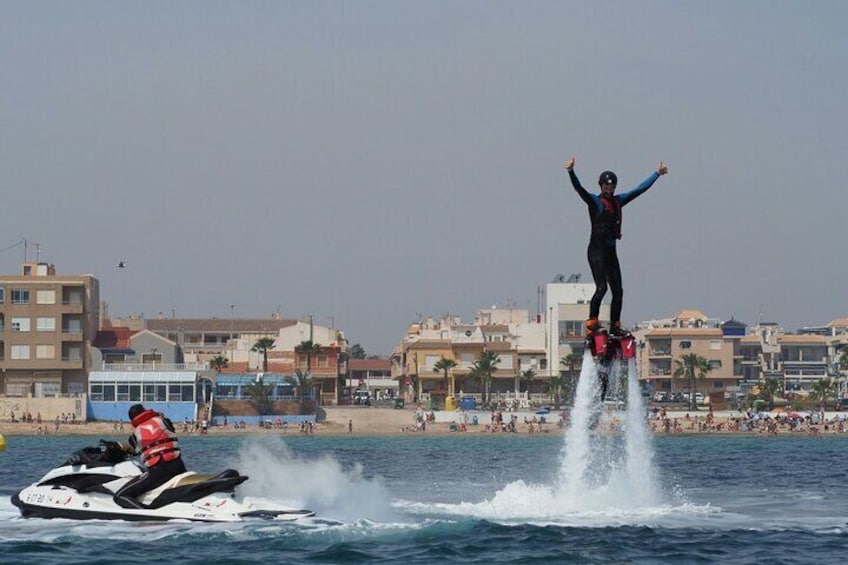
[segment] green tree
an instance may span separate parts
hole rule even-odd
[[[559,410],[563,393],[566,388],[566,379],[561,375],[552,375],[546,385],[547,392],[551,395],[556,410]]]
[[[583,356],[575,351],[561,358],[560,363],[566,367],[566,372],[567,380],[564,381],[563,392],[565,397],[571,400],[576,389],[577,375],[577,370],[582,364],[583,360]]]
[[[349,349],[348,354],[351,359],[366,359],[366,353],[364,349],[359,343],[354,343]]]
[[[314,385],[314,379],[308,371],[303,371],[298,368],[295,372],[295,380],[298,391],[299,399],[301,408],[301,412],[305,412],[307,410],[306,397],[307,392],[311,392]]]
[[[261,353],[263,358],[263,372],[268,372],[268,357],[267,352],[275,347],[275,339],[268,337],[262,337],[257,340],[251,349],[251,351]]]
[[[676,367],[673,373],[674,377],[687,379],[689,386],[689,404],[690,410],[698,410],[695,399],[696,385],[696,379],[705,379],[707,374],[711,371],[708,360],[694,353],[691,353],[682,355],[681,359],[675,359],[675,363]]]
[[[306,356],[307,366],[307,372],[311,374],[312,358],[323,350],[321,345],[310,340],[305,340],[295,347],[295,351],[297,354]]]
[[[275,385],[263,383],[263,378],[259,377],[247,385],[242,389],[244,394],[249,398],[251,403],[257,411],[260,416],[262,416],[270,413],[272,405],[271,397]]]
[[[455,360],[441,356],[433,366],[433,370],[439,372],[443,372],[443,379],[444,389],[447,395],[449,388],[449,371],[457,365]]]
[[[840,371],[848,371],[848,347],[844,347],[841,352],[838,358],[838,365]]]
[[[519,373],[519,382],[525,384],[525,392],[527,392],[529,397],[531,387],[537,376],[535,369],[530,368]]]
[[[781,382],[776,378],[770,377],[765,379],[759,384],[760,392],[760,397],[766,402],[769,409],[774,408],[774,399],[778,392],[782,391]]]
[[[472,365],[472,371],[476,380],[480,383],[483,394],[483,405],[487,404],[489,395],[489,388],[500,360],[497,353],[490,351],[483,351]]]
[[[828,377],[817,380],[812,384],[811,397],[815,400],[819,401],[822,406],[826,403],[827,399],[835,394],[837,387],[837,382],[831,378]]]
[[[229,363],[228,359],[222,355],[217,355],[210,360],[209,363],[210,368],[216,372],[216,374],[220,373],[224,368],[228,367]]]

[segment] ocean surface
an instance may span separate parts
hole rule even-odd
[[[76,564],[223,563],[644,563],[845,563],[848,559],[848,438],[690,436],[649,439],[655,485],[641,484],[623,469],[612,473],[622,463],[615,455],[628,449],[622,435],[604,438],[605,460],[589,464],[610,479],[593,482],[593,471],[579,493],[564,484],[564,438],[557,433],[531,437],[470,435],[438,437],[186,437],[181,440],[189,467],[208,472],[234,466],[252,477],[244,486],[252,492],[316,510],[319,516],[295,524],[257,521],[234,524],[88,522],[20,518],[8,498],[93,438],[69,437],[11,437],[0,461],[0,563]]]

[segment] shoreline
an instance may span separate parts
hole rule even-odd
[[[564,435],[568,427],[557,425],[558,415],[549,414],[550,423],[527,423],[521,418],[517,418],[516,431],[492,431],[488,423],[489,413],[478,412],[480,424],[467,426],[467,431],[450,430],[462,417],[461,413],[435,413],[436,421],[427,423],[424,431],[415,430],[415,411],[411,409],[398,410],[386,408],[342,407],[327,407],[327,420],[315,424],[309,433],[303,433],[296,424],[284,428],[263,428],[256,426],[235,429],[232,425],[210,427],[206,434],[180,423],[176,424],[177,436],[267,436],[282,437],[305,436],[351,437],[430,436],[487,436],[528,437]],[[803,424],[800,429],[790,430],[786,424],[774,425],[775,420],[759,420],[772,424],[768,427],[760,425],[751,430],[734,429],[734,424],[745,416],[737,412],[718,412],[708,421],[706,412],[696,412],[691,415],[682,411],[669,412],[666,419],[651,418],[645,421],[654,436],[693,436],[820,437],[846,435],[848,426],[842,426],[842,432],[833,424],[826,430],[823,424]],[[91,422],[70,424],[50,422],[6,422],[0,422],[0,434],[6,437],[37,436],[98,436],[102,437],[127,436],[133,431],[128,423],[104,422]],[[622,418],[605,418],[603,426],[610,433],[618,433]],[[826,420],[846,420],[848,413],[826,413]],[[502,417],[508,422],[511,413],[505,412]]]

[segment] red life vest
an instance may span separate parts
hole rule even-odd
[[[622,217],[621,204],[617,198],[601,195],[600,200],[602,208],[596,212],[592,222],[593,236],[603,239],[621,239],[621,229]]]
[[[132,420],[132,424],[134,428],[134,434],[146,465],[151,468],[162,462],[172,461],[180,457],[180,450],[178,446],[177,438],[173,431],[165,424],[164,417],[152,410],[147,409]]]

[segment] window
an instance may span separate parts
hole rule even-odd
[[[426,355],[423,369],[425,371],[434,371],[434,366],[437,362],[440,356],[436,355]]]
[[[159,353],[142,353],[142,364],[158,363],[162,363],[162,355]]]
[[[12,304],[28,304],[30,300],[30,294],[29,290],[19,289],[12,289],[11,294],[11,298]]]
[[[4,288],[0,288],[0,304],[4,303],[5,301],[5,290]]]
[[[181,391],[181,396],[180,401],[187,402],[194,401],[194,390],[195,388],[193,384],[183,385],[180,387]]]
[[[56,295],[55,290],[38,290],[36,293],[36,304],[56,304]]]
[[[136,384],[134,383],[129,385],[129,398],[131,402],[142,402],[141,393],[141,384]]]
[[[684,341],[680,341],[679,345],[681,349],[690,349],[691,347],[691,341],[687,340],[682,340]]]
[[[130,385],[126,383],[120,383],[116,385],[117,387],[117,402],[126,402],[130,400],[129,389],[130,389]]]
[[[513,358],[510,354],[509,356],[499,356],[500,362],[497,367],[499,369],[505,369],[509,370],[513,369]]]
[[[29,332],[31,324],[30,322],[30,318],[20,317],[13,317],[11,320],[11,327],[13,332]]]
[[[320,368],[327,368],[328,366],[328,357],[323,355],[317,357],[317,366]]]
[[[36,359],[55,359],[55,345],[36,345]]]
[[[30,359],[30,345],[11,345],[10,351],[11,359]]]
[[[55,318],[49,317],[38,317],[37,320],[37,331],[55,331],[56,327],[56,323]]]
[[[720,360],[709,360],[709,366],[711,370],[720,370],[722,367],[722,361]]]
[[[165,402],[167,399],[167,385],[163,384],[143,384],[143,402]]]
[[[721,350],[721,340],[711,340],[710,343],[710,347],[709,345],[710,350],[716,351]]]
[[[90,400],[96,402],[103,401],[103,386],[104,385],[100,384],[90,383],[90,390],[89,394]]]
[[[81,348],[77,346],[67,348],[63,355],[63,360],[72,361],[78,361],[82,360],[81,352]]]

